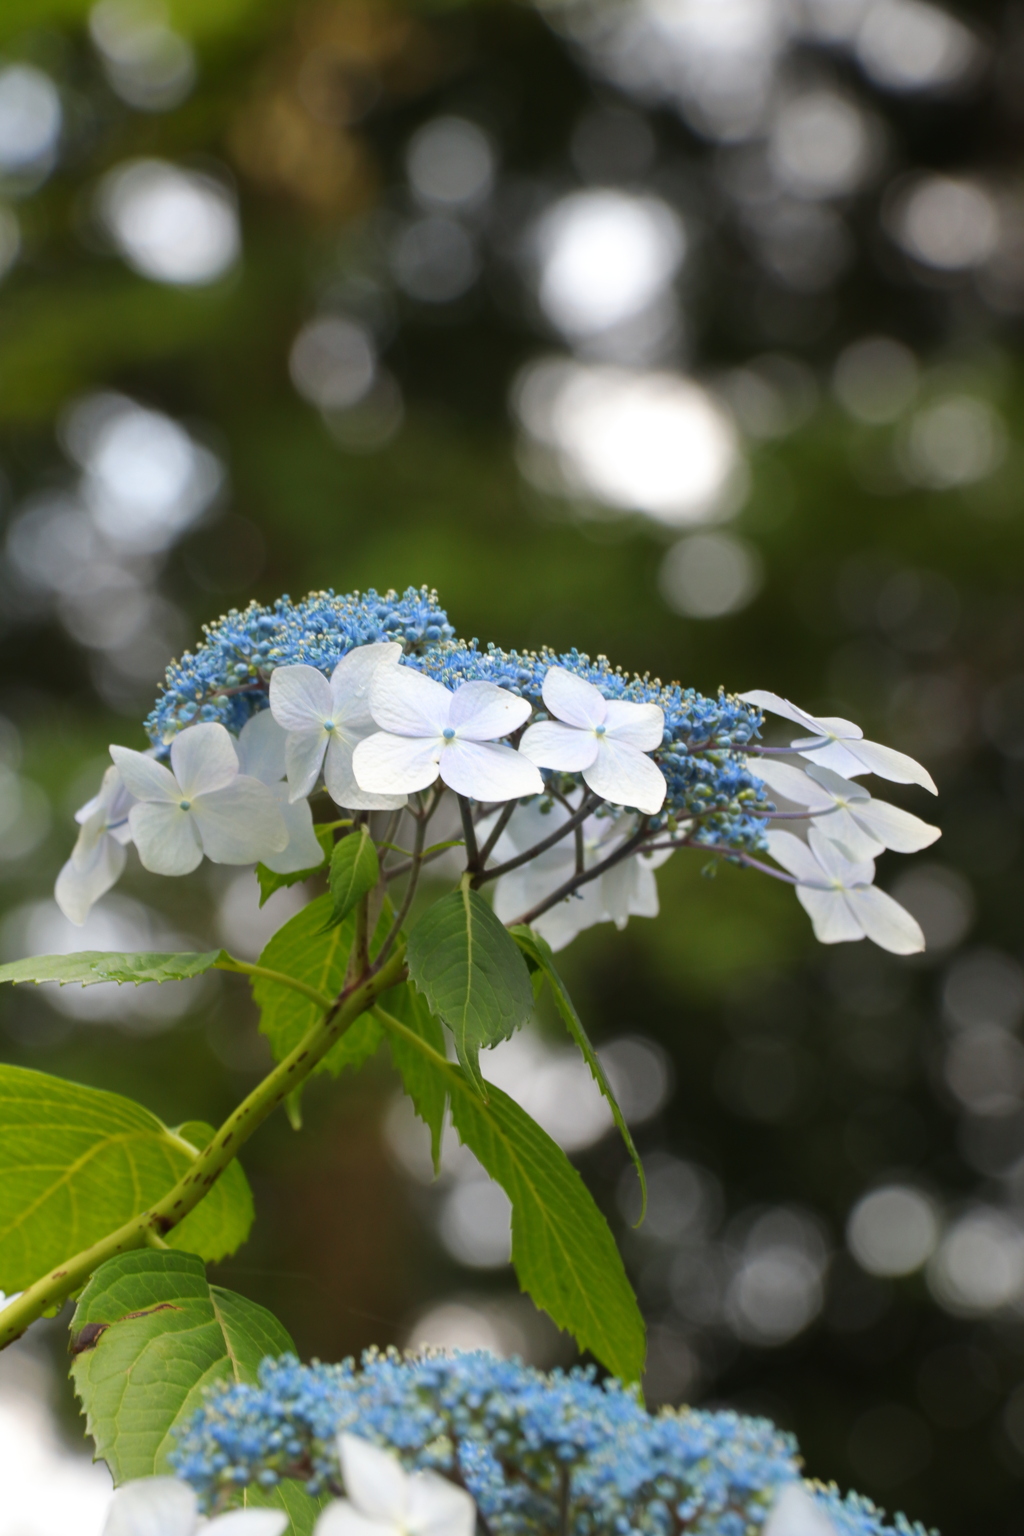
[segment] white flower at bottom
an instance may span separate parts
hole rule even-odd
[[[407,1473],[397,1458],[364,1439],[343,1433],[337,1443],[347,1498],[333,1502],[319,1515],[314,1536],[475,1536],[476,1507],[471,1495],[434,1471]]]
[[[195,1492],[189,1485],[173,1477],[149,1477],[124,1483],[114,1492],[102,1536],[197,1536],[201,1530],[203,1536],[281,1536],[289,1523],[286,1513],[270,1509],[249,1509],[232,1511],[208,1521],[201,1521]]]
[[[274,718],[270,710],[264,710],[250,718],[239,735],[236,747],[241,772],[267,785],[274,797],[288,836],[288,842],[283,850],[274,852],[263,858],[262,863],[274,873],[288,874],[317,867],[324,862],[324,851],[315,834],[311,810],[307,799],[292,800],[285,778],[287,734]]]
[[[838,847],[812,825],[806,843],[792,833],[774,829],[765,834],[772,858],[797,879],[796,896],[810,917],[818,941],[826,944],[857,941],[866,937],[895,955],[917,953],[925,948],[924,936],[916,920],[899,903],[875,886],[873,861],[851,862]]]
[[[238,757],[232,737],[220,723],[209,722],[188,727],[175,736],[170,748],[171,770],[143,753],[115,745],[110,750],[124,782],[137,801],[129,813],[129,825],[143,865],[152,872],[167,875],[184,875],[197,867],[205,853],[214,863],[251,864],[284,849],[289,839],[274,796],[266,785],[238,771]]]
[[[106,769],[99,793],[75,814],[81,828],[72,853],[58,875],[54,893],[58,905],[66,917],[77,926],[84,925],[93,904],[113,886],[123,872],[126,861],[126,844],[132,840],[127,816],[134,800],[123,784],[116,766]]]
[[[353,769],[360,787],[371,793],[411,793],[428,788],[438,777],[458,794],[483,802],[500,802],[543,792],[540,771],[524,756],[499,740],[523,725],[532,711],[529,702],[486,680],[462,683],[454,692],[406,665],[378,669],[370,688],[370,710],[380,730],[359,743],[353,755]]]
[[[663,773],[647,755],[663,742],[664,714],[659,705],[606,699],[595,685],[559,666],[547,670],[542,687],[543,703],[554,718],[532,725],[524,734],[519,750],[540,767],[581,774],[589,789],[613,804],[634,807],[648,815],[656,814],[664,803],[667,787]]]
[[[671,854],[671,849],[649,854],[634,854],[622,860],[535,919],[532,925],[556,952],[566,947],[581,931],[603,922],[614,921],[619,929],[624,929],[630,916],[656,917],[660,908],[654,872]],[[573,876],[576,865],[576,841],[572,832],[559,842],[519,868],[499,877],[495,883],[494,911],[503,923],[511,922],[543,901]],[[499,864],[524,852],[554,832],[568,820],[569,811],[557,802],[544,812],[541,798],[517,808],[494,848],[492,859]],[[634,831],[637,819],[629,815],[593,816],[582,824],[585,870],[608,858]],[[478,834],[483,842],[493,821],[490,817],[482,823]]]
[[[780,1491],[770,1514],[762,1529],[762,1536],[837,1536],[835,1527],[801,1483],[793,1482],[785,1485]]]
[[[791,743],[793,749],[816,764],[826,767],[847,778],[853,778],[865,773],[873,773],[892,782],[917,784],[935,794],[939,791],[925,768],[907,755],[881,744],[864,739],[862,730],[853,723],[837,717],[814,717],[782,697],[765,690],[752,690],[739,695],[739,699],[794,722],[810,734]]]

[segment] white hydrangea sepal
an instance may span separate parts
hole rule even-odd
[[[156,1476],[124,1482],[113,1494],[102,1536],[196,1536],[201,1529],[203,1536],[281,1536],[288,1524],[288,1516],[282,1512],[268,1509],[235,1510],[207,1521],[201,1521],[195,1492],[188,1484],[173,1477]]]
[[[289,874],[319,866],[324,861],[324,852],[316,836],[311,809],[307,799],[292,801],[285,777],[285,761],[287,734],[274,718],[270,710],[263,710],[249,719],[238,737],[237,750],[241,772],[267,785],[273,795],[289,839],[283,850],[273,852],[262,861],[269,869],[278,874]]]
[[[784,1485],[778,1494],[772,1509],[762,1529],[762,1536],[837,1536],[836,1528],[800,1482],[792,1482]]]
[[[875,858],[887,848],[900,853],[917,852],[931,845],[941,836],[941,829],[888,802],[876,800],[860,785],[816,763],[808,763],[805,769],[775,758],[751,758],[747,759],[747,767],[777,794],[793,804],[806,808],[820,832],[843,848],[853,861]]]
[[[787,719],[803,728],[809,735],[791,742],[792,749],[818,765],[826,767],[847,778],[854,778],[865,773],[873,773],[892,782],[917,784],[935,794],[939,791],[928,771],[908,755],[864,738],[861,729],[853,723],[838,717],[814,717],[789,701],[769,691],[756,689],[737,696],[743,701]]]
[[[347,1498],[333,1502],[319,1515],[314,1536],[475,1536],[476,1506],[470,1494],[433,1471],[406,1472],[396,1456],[357,1436],[345,1433],[338,1437],[338,1451]]]
[[[236,748],[227,730],[220,723],[207,722],[186,728],[171,742],[171,769],[144,754],[113,744],[109,750],[127,788],[137,798],[129,813],[129,825],[143,865],[154,874],[184,875],[197,867],[205,853],[213,862],[249,865],[286,848],[288,835],[273,795],[266,785],[239,772]]]
[[[538,770],[521,753],[497,739],[513,732],[527,720],[532,709],[527,701],[487,681],[466,682],[453,692],[409,667],[400,666],[377,672],[370,689],[370,709],[379,730],[358,744],[352,757],[356,780],[367,792],[411,793],[428,788],[438,777],[458,794],[483,802],[500,802],[541,793],[544,785]]]
[[[570,773],[581,773],[589,789],[614,805],[634,806],[645,815],[658,814],[668,791],[664,775],[647,754],[661,744],[664,731],[664,713],[658,705],[606,699],[595,685],[559,666],[547,670],[542,687],[543,702],[554,719],[533,724],[524,734],[519,750],[540,767]]]
[[[796,896],[812,921],[816,938],[823,944],[858,941],[866,937],[893,954],[911,954],[925,950],[924,936],[917,920],[896,901],[875,886],[873,861],[853,862],[846,858],[841,849],[812,825],[806,843],[792,833],[776,828],[765,833],[771,857],[797,879]]]
[[[532,925],[556,953],[565,948],[582,930],[612,920],[621,931],[631,916],[656,917],[660,908],[654,871],[670,857],[673,850],[666,848],[652,852],[632,854],[535,919]],[[510,923],[542,902],[573,876],[575,869],[575,840],[568,836],[527,863],[494,881],[494,911],[503,923]],[[496,865],[523,853],[564,824],[579,802],[579,791],[568,799],[569,809],[555,802],[545,813],[536,799],[516,808],[493,851],[492,860]],[[636,820],[632,815],[593,816],[587,818],[582,827],[585,867],[590,868],[607,858],[635,830]],[[484,840],[495,820],[489,816],[480,824],[479,835]]]
[[[316,668],[302,663],[278,668],[271,675],[269,691],[271,713],[287,734],[286,769],[291,799],[297,801],[309,795],[323,770],[326,789],[337,805],[354,810],[399,809],[406,803],[404,795],[366,793],[358,784],[351,767],[354,747],[377,728],[367,706],[370,687],[378,669],[395,667],[403,650],[398,642],[382,642],[355,647],[337,663],[329,680]]]
[[[115,765],[105,771],[100,791],[74,815],[80,829],[73,851],[58,875],[54,891],[55,900],[65,916],[78,927],[84,924],[92,907],[120,878],[126,863],[126,846],[132,839],[127,817],[133,801]]]

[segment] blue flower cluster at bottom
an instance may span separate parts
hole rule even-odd
[[[258,1384],[214,1388],[182,1433],[170,1462],[196,1490],[206,1510],[223,1507],[242,1486],[272,1487],[284,1477],[299,1478],[311,1492],[342,1491],[335,1442],[339,1431],[350,1431],[395,1452],[408,1468],[435,1468],[469,1489],[492,1536],[638,1536],[751,1536],[760,1529],[781,1485],[801,1477],[796,1441],[767,1421],[726,1411],[672,1410],[649,1414],[633,1391],[584,1369],[549,1374],[482,1352],[407,1356],[368,1351],[360,1363],[302,1365],[292,1357],[263,1361]],[[922,1528],[897,1515],[893,1526],[868,1500],[813,1485],[813,1493],[840,1536],[927,1536]]]

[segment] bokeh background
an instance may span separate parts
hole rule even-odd
[[[939,780],[941,800],[894,788],[892,798],[943,826],[943,840],[912,861],[886,855],[879,878],[923,923],[928,954],[900,961],[864,944],[819,948],[788,888],[677,856],[661,871],[662,916],[584,935],[563,959],[571,989],[613,1076],[649,1167],[651,1212],[635,1232],[636,1187],[585,1072],[547,1015],[488,1065],[570,1151],[614,1224],[652,1329],[648,1397],[762,1411],[799,1434],[809,1469],[958,1536],[1024,1533],[1024,865],[1024,508],[1019,338],[1024,307],[1024,13],[1002,0],[944,8],[925,0],[488,0],[462,4],[338,0],[5,0],[0,12],[0,937],[4,958],[65,948],[161,948],[220,940],[251,956],[309,892],[282,892],[260,913],[249,873],[209,866],[179,883],[130,872],[81,931],[62,920],[49,894],[111,740],[143,746],[141,725],[167,661],[227,607],[323,587],[435,585],[459,632],[510,646],[573,646],[704,689],[770,687],[921,757]],[[422,1141],[381,1058],[352,1080],[313,1086],[301,1136],[274,1120],[245,1152],[259,1213],[252,1239],[217,1277],[276,1310],[305,1354],[335,1359],[372,1343],[482,1344],[547,1364],[571,1362],[572,1349],[515,1291],[503,1197],[455,1145],[431,1184]],[[269,1060],[241,979],[213,977],[159,989],[6,991],[0,999],[3,1058],[137,1096],[168,1121],[222,1116]],[[0,1531],[5,1536],[96,1536],[110,1481],[88,1463],[66,1380],[64,1317],[0,1358]]]

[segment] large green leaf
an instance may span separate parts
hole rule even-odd
[[[203,1263],[195,1254],[144,1249],[114,1257],[99,1267],[82,1293],[71,1324],[72,1375],[98,1454],[108,1463],[115,1482],[169,1472],[167,1458],[175,1443],[172,1430],[201,1405],[203,1389],[214,1381],[255,1381],[262,1358],[295,1351],[288,1333],[271,1313],[240,1295],[208,1284]]]
[[[333,905],[332,897],[327,893],[306,905],[274,934],[260,956],[259,966],[296,978],[328,997],[335,997],[342,989],[354,936],[354,919],[351,915],[340,925],[326,928]],[[260,1030],[268,1038],[275,1060],[280,1061],[295,1047],[323,1014],[314,1002],[284,984],[260,975],[253,980],[253,996],[261,1011]],[[315,1070],[339,1074],[345,1067],[360,1065],[378,1049],[382,1036],[377,1024],[369,1013],[352,1024]],[[382,913],[381,924],[385,932],[388,925]]]
[[[339,925],[358,904],[377,884],[380,877],[380,869],[377,851],[368,828],[363,825],[356,828],[336,844],[332,853],[329,881],[333,904],[330,922]]]
[[[393,1062],[402,1077],[404,1088],[411,1098],[417,1114],[429,1128],[431,1136],[431,1149],[435,1172],[439,1169],[441,1141],[448,1098],[447,1080],[436,1071],[431,1061],[401,1033],[394,1032],[389,1035],[389,1046]],[[431,1013],[426,1000],[408,983],[390,993],[388,1000],[389,1011],[410,1030],[431,1046],[436,1055],[445,1057],[444,1027]]]
[[[198,1148],[212,1133],[209,1127],[191,1125],[176,1134],[142,1106],[129,1099],[24,1068],[0,1064],[0,1289],[8,1293],[22,1289],[70,1256],[86,1248],[137,1215],[169,1191],[194,1160]],[[233,1163],[198,1207],[167,1237],[170,1243],[187,1242],[209,1260],[221,1259],[245,1240],[252,1218],[252,1196],[240,1165]]]
[[[626,1121],[592,1044],[565,986],[555,966],[550,946],[542,936],[525,925],[518,925],[508,930],[524,954],[535,978],[539,977],[549,983],[557,1010],[584,1058],[599,1089],[608,1102],[616,1125],[635,1167],[641,1187],[641,1209],[639,1225],[646,1213],[647,1191],[644,1169]]]
[[[479,1071],[478,1051],[506,1039],[529,1018],[534,1002],[528,968],[518,947],[485,900],[476,892],[465,886],[435,902],[418,922],[409,936],[407,958],[410,977],[426,998],[431,1009],[452,1029],[458,1057],[481,1096],[489,1092]]]
[[[642,1372],[645,1352],[645,1327],[611,1232],[581,1178],[557,1144],[508,1096],[491,1084],[487,1101],[482,1101],[468,1077],[415,1030],[379,1007],[375,1012],[392,1038],[401,1038],[408,1050],[417,1054],[449,1095],[453,1122],[461,1138],[508,1195],[512,1205],[512,1257],[521,1287],[586,1349],[623,1380],[636,1381]],[[401,1070],[404,1056],[396,1057]],[[414,1093],[415,1077],[408,1088]]]
[[[223,950],[202,953],[161,954],[157,953],[111,953],[84,951],[63,955],[31,957],[0,966],[0,981],[42,983],[55,980],[62,985],[73,983],[88,985],[104,982],[158,983],[194,977],[231,960]]]

